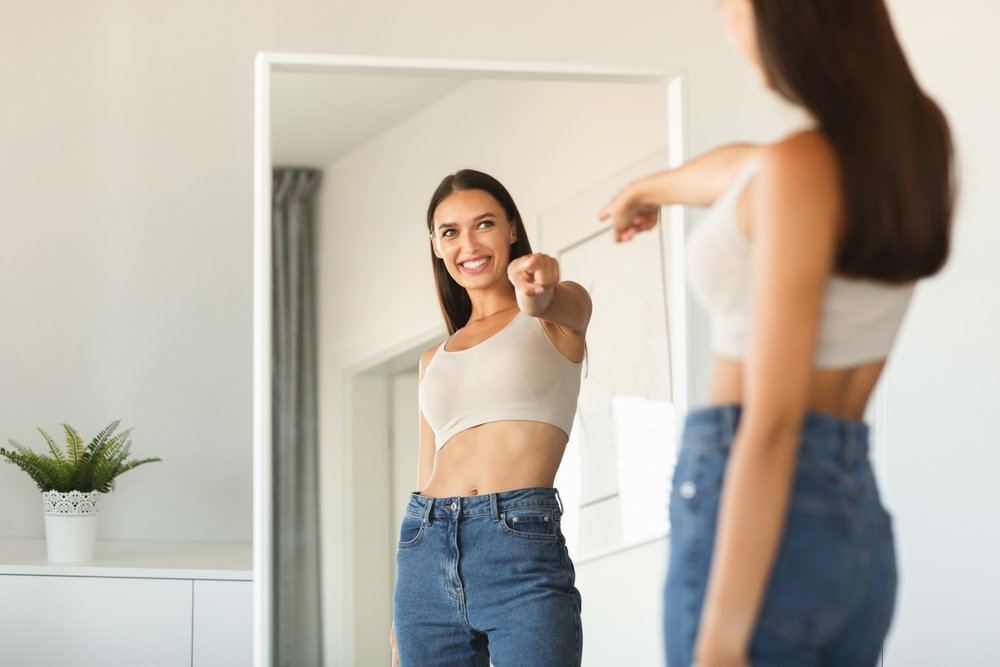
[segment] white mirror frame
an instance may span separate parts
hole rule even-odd
[[[465,74],[479,78],[649,84],[661,84],[667,90],[670,121],[667,126],[670,168],[679,165],[684,160],[683,77],[658,70],[594,65],[558,64],[509,61],[483,61],[260,52],[255,59],[254,157],[253,344],[253,524],[253,601],[254,667],[271,667],[271,618],[272,542],[271,508],[271,225],[272,171],[270,121],[270,86],[272,72],[326,72],[346,74],[447,75]],[[688,345],[686,307],[671,317],[671,369],[675,408],[679,423],[686,412],[689,383],[687,368]],[[672,245],[683,249],[686,231],[682,206],[672,206],[667,213]],[[669,268],[676,291],[674,303],[686,304],[683,253],[678,252]]]

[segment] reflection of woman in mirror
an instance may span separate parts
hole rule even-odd
[[[875,665],[893,613],[897,575],[890,519],[880,501],[868,458],[868,427],[861,420],[905,313],[916,280],[936,273],[947,259],[954,194],[950,132],[941,111],[917,85],[894,34],[886,8],[880,0],[720,0],[727,31],[770,88],[809,113],[813,126],[765,147],[727,146],[682,166],[635,182],[618,194],[601,214],[612,221],[616,239],[626,240],[656,224],[660,204],[714,205],[691,235],[688,253],[692,288],[711,315],[714,364],[708,407],[691,412],[686,422],[672,490],[670,562],[666,592],[666,646],[670,666]]]
[[[417,489],[409,501],[400,534],[393,634],[399,661],[404,667],[490,664],[547,667],[578,666],[581,659],[580,595],[574,585],[575,575],[560,528],[561,504],[553,485],[575,414],[591,304],[587,291],[573,282],[560,282],[558,261],[544,254],[532,254],[520,214],[507,190],[494,178],[470,169],[446,177],[432,196],[427,218],[437,290],[450,338],[424,353],[420,365],[420,444]]]

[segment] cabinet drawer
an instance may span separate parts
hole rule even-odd
[[[252,606],[253,602],[252,583],[247,581],[194,581],[194,607],[193,667],[249,667],[252,663],[252,629],[253,619]]]
[[[0,575],[0,639],[4,664],[20,667],[156,667],[190,667],[192,652],[192,580],[186,580]]]

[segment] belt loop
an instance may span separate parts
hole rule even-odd
[[[844,436],[844,456],[843,454],[845,468],[850,468],[854,460],[856,453],[855,430],[846,424],[843,428]]]
[[[558,489],[554,489],[555,491],[555,497],[557,501],[561,518],[564,514],[564,508],[560,493],[559,493]]]
[[[842,468],[846,470],[850,467],[851,457],[851,435],[850,430],[838,424],[835,430],[833,439],[836,443],[836,453],[838,461]]]
[[[499,515],[497,501],[497,495],[498,494],[494,493],[489,494],[490,510],[491,519],[493,523],[499,522]]]
[[[735,408],[726,406],[721,409],[720,413],[723,439],[727,442],[731,442],[735,434]]]
[[[429,525],[431,522],[431,518],[432,510],[434,503],[435,499],[431,497],[426,497],[426,502],[427,504],[424,513],[423,519],[424,523]]]

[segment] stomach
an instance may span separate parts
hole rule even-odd
[[[471,496],[531,487],[552,487],[568,441],[568,435],[560,429],[547,423],[523,421],[498,421],[484,424],[464,430],[453,437],[436,452],[433,470],[426,486],[420,491],[421,495],[434,497]]]
[[[523,421],[498,421],[484,424],[467,429],[454,436],[435,454],[433,470],[426,486],[420,491],[421,495],[435,497],[470,496],[534,487],[552,487],[568,441],[567,433],[547,423]],[[857,421],[862,420],[869,401],[886,362],[882,360],[850,368],[813,370],[807,404],[808,410]],[[718,356],[714,358],[708,405],[743,404],[743,364],[739,361]]]
[[[839,369],[817,369],[811,373],[807,406],[808,411],[819,412],[857,421],[862,420],[869,400],[885,365],[885,359],[854,367]],[[713,361],[711,385],[708,401],[709,405],[723,405],[743,402],[743,365],[740,361],[716,356]]]

